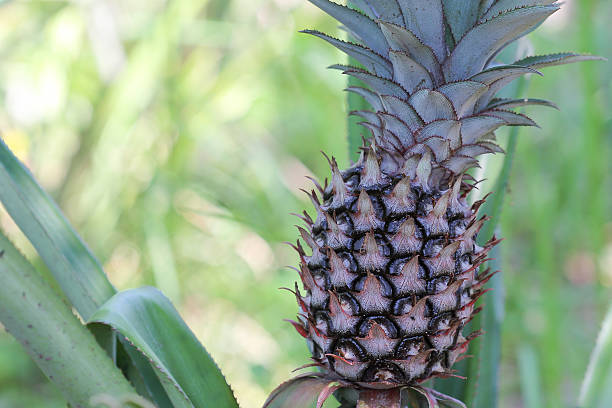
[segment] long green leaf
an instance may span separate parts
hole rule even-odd
[[[578,405],[581,408],[602,408],[608,406],[612,397],[612,393],[608,385],[612,382],[612,305],[611,305],[604,320],[584,378],[580,393]]]
[[[479,316],[479,327],[484,331],[484,335],[474,341],[480,343],[475,345],[474,358],[469,360],[468,371],[466,406],[476,408],[493,408],[497,406],[499,389],[499,369],[501,357],[501,328],[504,317],[504,300],[505,302],[503,279],[500,273],[491,278],[488,285],[493,291],[483,300],[486,304]],[[491,251],[490,256],[494,259],[487,264],[493,271],[501,269],[500,252],[500,247],[496,246]]]
[[[308,0],[312,3],[336,19],[343,24],[353,33],[360,38],[367,38],[369,47],[379,54],[385,56],[388,51],[388,46],[384,37],[377,23],[373,20],[358,11],[352,9],[338,4],[328,0]]]
[[[119,397],[135,392],[91,334],[41,276],[8,240],[4,235],[0,233],[0,274],[2,281],[0,288],[0,320],[7,330],[11,334],[19,341],[49,379],[55,383],[73,407],[88,407],[90,399],[100,394],[107,394]]]
[[[174,408],[190,407],[199,408],[237,408],[238,404],[218,367],[182,319],[169,300],[157,288],[145,287],[117,293],[91,317],[88,323],[97,323],[106,325],[116,330],[147,357],[171,401]]]
[[[507,11],[484,23],[476,26],[465,34],[444,64],[444,71],[447,81],[454,81],[469,78],[482,70],[488,59],[507,43],[517,38],[523,33],[531,29],[539,24],[558,9],[558,6],[537,6]]]
[[[0,199],[10,215],[34,246],[68,298],[85,321],[105,302],[116,292],[104,273],[100,264],[63,215],[51,198],[37,183],[31,174],[12,153],[3,141],[0,141]]]

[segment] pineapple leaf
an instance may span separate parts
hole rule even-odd
[[[238,406],[231,390],[218,367],[182,319],[172,304],[158,289],[148,287],[119,292],[102,306],[88,321],[89,325],[101,324],[110,327],[120,333],[148,359],[171,401],[174,407],[204,407],[211,406],[227,408]]]
[[[400,1],[399,3],[405,22],[405,27],[412,32],[425,44],[429,46],[437,57],[440,62],[446,57],[446,48],[444,30],[444,21],[441,0],[413,0],[411,1]]]
[[[380,119],[384,125],[385,129],[387,129],[394,134],[401,138],[410,138],[407,140],[402,140],[403,144],[407,146],[414,144],[414,140],[412,137],[412,132],[406,123],[404,122],[396,116],[388,113],[377,113]]]
[[[493,110],[489,110],[482,113],[484,115],[488,115],[496,117],[504,120],[506,125],[511,126],[529,126],[540,127],[532,119],[523,114],[504,110],[495,109]]]
[[[89,406],[89,399],[101,393],[105,393],[120,396],[134,393],[133,389],[105,352],[96,342],[95,338],[81,323],[72,310],[40,274],[2,233],[0,233],[0,274],[2,281],[0,288],[0,321],[7,331],[17,339],[40,368],[54,383],[72,406]]]
[[[358,116],[375,125],[380,127],[380,122],[379,118],[377,114],[371,111],[365,110],[358,110],[356,111],[352,111],[351,110],[350,115]]]
[[[549,5],[556,2],[558,0],[498,0],[487,10],[481,18],[479,22],[483,22],[492,18],[501,13],[514,9],[522,7],[537,6]]]
[[[310,34],[320,38],[326,41],[355,59],[371,72],[384,78],[391,79],[392,77],[393,69],[389,61],[365,47],[355,44],[337,39],[315,30],[301,30],[302,33]]]
[[[597,56],[572,53],[555,53],[557,54],[552,54],[528,57],[515,62],[513,65],[518,66],[523,66],[536,69],[550,66],[554,66],[584,61],[599,60],[605,61],[605,58]]]
[[[381,55],[386,56],[388,51],[388,45],[377,23],[365,15],[356,10],[349,8],[327,0],[308,0],[312,3],[339,21],[365,44],[376,52]]]
[[[478,161],[471,157],[454,155],[450,158],[441,164],[442,166],[457,174],[461,173],[473,167],[478,167]]]
[[[530,74],[534,74],[543,75],[538,71],[528,66],[514,65],[504,65],[501,66],[490,68],[479,73],[473,76],[470,80],[481,82],[487,85],[491,85],[496,82],[502,80],[507,80],[511,81],[523,75]]]
[[[408,93],[412,93],[416,88],[420,87],[433,88],[433,83],[432,79],[426,68],[416,61],[412,59],[409,55],[402,51],[390,51],[389,55],[393,66],[393,79],[401,85]]]
[[[501,118],[490,116],[476,116],[470,117],[461,120],[461,136],[463,144],[473,144],[480,140],[484,136],[494,131],[500,127],[506,124],[505,120]]]
[[[366,88],[355,86],[350,86],[344,90],[358,95],[362,97],[375,111],[379,111],[383,110],[382,108],[382,104],[378,95],[370,90]]]
[[[398,0],[378,0],[374,1],[370,0],[354,0],[351,2],[366,14],[373,19],[382,19],[391,23],[402,26],[405,24],[403,15],[398,3]]]
[[[406,101],[394,96],[383,95],[381,99],[386,111],[396,116],[404,122],[413,132],[422,127],[424,123],[423,120],[416,111],[413,106]]]
[[[480,4],[480,0],[443,0],[444,15],[453,36],[455,43],[459,42],[462,37],[477,23],[479,14]]]
[[[455,149],[461,145],[460,134],[461,125],[459,121],[453,120],[439,120],[428,124],[421,129],[416,136],[417,141],[421,142],[432,136],[446,135],[447,139],[451,143],[450,148]]]
[[[385,78],[380,77],[363,70],[356,68],[352,68],[343,72],[343,73],[354,77],[362,81],[371,87],[373,91],[374,91],[380,95],[389,95],[404,99],[408,98],[408,94],[401,86],[394,82]]]
[[[558,6],[536,6],[525,8],[521,8],[503,13],[471,29],[459,42],[443,66],[445,76],[448,82],[469,78],[482,70],[490,57],[495,54],[504,46],[539,24],[558,9]]]
[[[484,93],[477,103],[475,109],[476,112],[480,112],[485,109],[487,105],[499,91],[516,79],[527,74],[534,74],[543,75],[538,71],[529,67],[523,67],[515,65],[507,65],[488,69],[472,77],[472,80],[482,82],[489,85],[489,90]]]
[[[4,142],[0,140],[0,199],[8,212],[33,245],[61,287],[63,291],[77,311],[84,319],[88,319],[95,310],[116,293],[115,289],[108,280],[99,262],[69,223],[52,199],[37,183],[31,174],[12,153]]]
[[[446,84],[439,88],[438,91],[442,93],[450,100],[454,107],[456,113],[459,118],[472,113],[478,98],[488,90],[488,86],[476,81],[462,81]]]
[[[379,21],[380,27],[382,32],[386,38],[391,48],[396,51],[404,51],[414,59],[424,66],[429,72],[431,76],[439,85],[443,80],[442,68],[432,49],[426,45],[413,33],[409,30],[387,22]]]
[[[507,109],[525,106],[534,105],[550,107],[559,110],[558,106],[552,102],[548,101],[548,100],[528,98],[521,99],[503,98],[497,98],[499,99],[494,99],[487,105],[487,109]]]
[[[338,386],[338,383],[332,380],[328,380],[312,373],[308,373],[296,377],[285,382],[278,386],[270,395],[264,404],[262,408],[312,408],[321,407],[318,404],[320,397],[329,397],[329,391]]]
[[[454,119],[456,115],[452,104],[446,96],[440,92],[427,89],[421,89],[415,93],[410,97],[409,101],[421,118],[427,123],[443,119]]]

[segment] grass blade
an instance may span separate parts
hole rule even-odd
[[[484,300],[486,304],[479,316],[479,328],[486,333],[474,341],[479,343],[474,347],[479,351],[474,350],[475,357],[469,361],[469,367],[467,384],[468,392],[465,402],[467,406],[477,408],[493,408],[497,406],[499,389],[499,369],[501,357],[501,328],[504,317],[504,300],[505,302],[503,278],[500,273],[491,278],[488,285],[492,290],[488,297],[486,295]],[[501,266],[499,245],[490,251],[490,257],[494,259],[487,263],[492,271],[499,270]]]
[[[523,398],[523,403],[525,408],[539,408],[545,406],[542,402],[540,374],[538,364],[538,357],[533,347],[529,345],[523,345],[518,352],[518,359],[520,375],[521,391]]]
[[[105,275],[100,264],[48,194],[37,184],[32,175],[11,152],[4,142],[0,140],[0,199],[10,215],[34,246],[70,301],[86,321],[96,309],[113,296],[116,291]]]
[[[109,326],[120,333],[147,358],[175,408],[189,407],[200,408],[238,408],[237,403],[230,388],[216,364],[184,322],[170,301],[157,289],[150,287],[123,291],[114,296],[93,315],[89,322]]]
[[[612,393],[607,385],[612,382],[612,305],[611,305],[605,318],[589,363],[581,388],[578,405],[581,408],[596,408],[609,406],[610,400]]]
[[[55,383],[73,407],[88,407],[90,399],[100,394],[121,396],[135,392],[91,334],[41,276],[4,235],[0,233],[0,274],[2,281],[0,288],[0,320],[7,330],[19,341],[49,379]]]

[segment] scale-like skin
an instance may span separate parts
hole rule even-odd
[[[371,387],[418,383],[434,376],[452,374],[451,366],[466,349],[470,336],[464,337],[460,332],[475,312],[474,303],[483,292],[482,287],[490,275],[478,275],[478,267],[485,258],[490,246],[480,247],[474,242],[483,220],[475,220],[478,203],[471,207],[466,204],[460,181],[445,191],[424,191],[418,180],[401,174],[387,175],[380,170],[376,153],[371,149],[366,159],[340,174],[335,161],[331,162],[333,175],[331,184],[318,192],[324,197],[321,203],[313,190],[311,195],[317,211],[316,221],[304,216],[309,231],[299,228],[302,238],[310,248],[310,256],[306,255],[299,241],[296,247],[301,256],[300,274],[306,293],[296,292],[302,313],[296,327],[308,341],[315,361],[339,378]]]

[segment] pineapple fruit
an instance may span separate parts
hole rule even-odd
[[[479,155],[504,152],[495,142],[495,131],[504,126],[535,126],[530,118],[511,109],[532,104],[554,105],[547,101],[527,99],[499,99],[494,96],[511,81],[527,74],[539,74],[538,68],[595,58],[571,53],[527,57],[506,66],[495,61],[499,51],[534,29],[560,8],[554,0],[352,0],[355,9],[326,0],[308,0],[339,21],[356,42],[345,42],[313,30],[304,31],[327,41],[359,62],[360,66],[337,65],[331,66],[360,80],[365,86],[346,89],[363,97],[372,109],[351,113],[363,118],[362,124],[371,136],[364,140],[360,161],[342,171],[334,158],[329,159],[331,179],[308,193],[316,211],[316,219],[303,212],[304,227],[298,227],[301,238],[295,246],[301,260],[298,270],[303,286],[294,290],[300,310],[294,327],[307,340],[315,365],[320,367],[324,377],[358,389],[389,389],[415,385],[434,377],[453,375],[453,364],[461,358],[476,333],[463,333],[463,329],[478,310],[475,305],[492,273],[478,271],[492,246],[499,241],[493,238],[481,247],[475,240],[486,219],[476,215],[482,200],[471,204],[465,198],[477,182],[465,172],[478,165]]]

